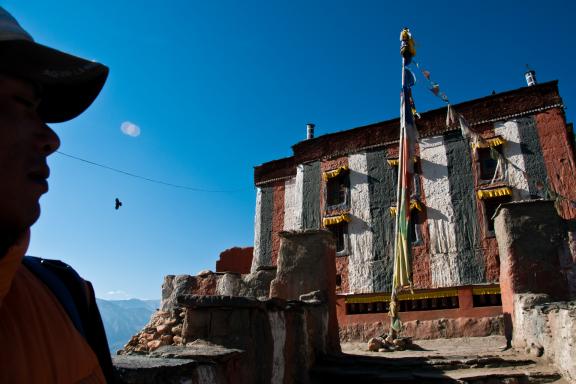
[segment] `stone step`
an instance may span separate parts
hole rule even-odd
[[[486,356],[480,356],[468,357],[458,356],[434,357],[430,358],[424,357],[414,357],[392,358],[381,356],[371,356],[349,355],[344,354],[341,356],[328,356],[319,361],[319,365],[328,366],[353,367],[361,366],[365,368],[384,368],[388,370],[410,370],[422,368],[428,368],[438,370],[449,370],[479,368],[495,368],[525,366],[536,364],[536,362],[530,359],[518,357]]]
[[[350,382],[354,384],[373,383],[417,383],[426,384],[431,383],[486,384],[506,383],[511,384],[538,383],[566,383],[557,372],[551,369],[540,367],[518,367],[467,369],[446,371],[425,369],[409,371],[389,371],[383,368],[379,370],[358,368],[346,370],[341,367],[316,367],[311,372],[310,377],[313,384],[345,382]]]
[[[431,359],[421,358],[389,358],[365,356],[343,355],[323,359],[310,373],[312,383],[333,383],[345,380],[355,384],[380,382],[387,383],[463,383],[484,384],[507,383],[511,384],[520,383],[563,383],[562,378],[553,367],[526,359],[519,359],[488,356],[463,358],[457,357],[436,358]]]

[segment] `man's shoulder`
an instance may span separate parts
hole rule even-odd
[[[71,266],[59,260],[47,259],[31,256],[24,256],[22,264],[31,272],[53,293],[68,315],[79,332],[84,335],[84,330],[82,318],[89,305],[90,298],[89,285]]]

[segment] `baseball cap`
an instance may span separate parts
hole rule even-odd
[[[90,106],[100,92],[108,75],[108,68],[102,64],[71,55],[37,43],[19,24],[14,17],[0,6],[0,73],[25,79],[40,85],[42,90],[40,103],[37,110],[40,117],[47,123],[54,123],[68,121],[79,115]]]

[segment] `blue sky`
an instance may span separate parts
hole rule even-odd
[[[371,1],[254,1],[250,0],[202,1],[27,1],[5,0],[1,2],[39,42],[81,56],[103,62],[111,68],[110,77],[100,97],[86,113],[71,122],[52,126],[62,138],[62,152],[154,179],[198,188],[228,192],[196,192],[149,183],[55,154],[51,157],[50,192],[42,198],[42,217],[34,226],[29,254],[65,260],[94,283],[98,298],[159,298],[164,274],[194,274],[203,269],[212,269],[220,251],[233,246],[250,246],[253,241],[254,203],[253,166],[291,154],[290,146],[305,138],[307,122],[315,122],[318,135],[398,117],[400,80],[399,31],[409,25],[417,42],[417,58],[455,103],[524,86],[525,63],[535,69],[540,82],[558,79],[570,122],[574,117],[571,107],[576,104],[573,27],[576,3],[567,1],[397,2]],[[421,80],[413,93],[420,111],[442,107],[442,103],[427,91]],[[129,121],[141,129],[138,138],[122,134],[121,124]],[[113,210],[116,196],[124,203],[120,210]]]

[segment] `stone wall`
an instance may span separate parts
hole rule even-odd
[[[340,347],[338,335],[338,322],[336,314],[336,269],[334,240],[331,233],[324,230],[309,230],[301,232],[280,232],[281,242],[279,255],[277,275],[270,285],[270,297],[281,298],[285,300],[308,299],[311,292],[313,292],[313,300],[327,303],[325,317],[321,321],[326,323],[326,334],[323,340],[318,339],[317,343],[324,345],[326,353],[340,352]]]
[[[559,301],[568,297],[570,293],[569,274],[563,273],[566,261],[561,260],[572,253],[567,250],[571,238],[566,233],[567,224],[559,217],[552,201],[530,201],[504,204],[498,210],[495,222],[495,226],[501,261],[500,280],[507,338],[512,346],[538,356],[542,356],[554,363],[565,377],[571,381],[576,380],[576,301]]]
[[[537,356],[542,356],[550,361],[559,369],[563,376],[571,382],[576,382],[576,301],[560,302],[555,302],[546,294],[516,294],[514,298],[514,329],[512,343],[513,347],[523,350],[528,353]]]
[[[335,252],[333,238],[329,232],[315,230],[296,233],[281,233],[278,269],[262,266],[253,273],[245,275],[206,271],[196,276],[166,276],[163,284],[161,310],[157,311],[142,331],[135,335],[114,360],[120,383],[177,383],[181,382],[216,383],[307,383],[308,372],[318,358],[324,355],[340,352],[337,321],[335,311]]]
[[[502,204],[495,219],[495,230],[499,248],[500,260],[500,281],[503,312],[509,316],[514,316],[514,295],[521,293],[545,293],[557,300],[565,299],[568,295],[568,284],[566,278],[561,273],[559,257],[562,252],[564,235],[562,229],[561,219],[557,214],[552,201],[540,200]]]
[[[162,288],[162,295],[160,307],[160,311],[169,311],[178,307],[175,299],[184,294],[207,295],[220,295],[250,297],[256,298],[261,297],[269,297],[270,283],[276,274],[276,267],[270,268],[262,268],[253,273],[243,275],[238,273],[222,272],[224,273],[215,273],[211,271],[205,271],[196,276],[188,275],[169,275],[165,276]]]

